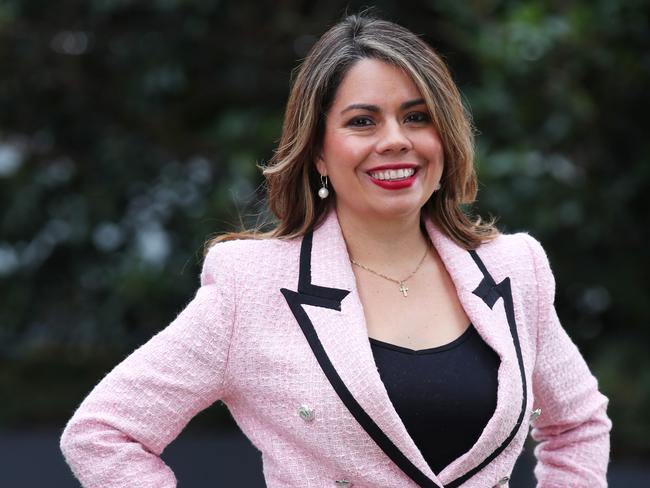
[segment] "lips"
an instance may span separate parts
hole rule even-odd
[[[374,171],[369,173],[372,178],[385,181],[388,180],[392,181],[396,180],[400,180],[412,176],[415,172],[415,168],[408,168],[404,169],[395,169],[378,171]]]
[[[418,165],[411,163],[394,163],[374,167],[367,171],[371,181],[382,188],[390,190],[397,190],[409,187],[414,183],[418,171]]]

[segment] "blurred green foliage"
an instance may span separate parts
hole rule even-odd
[[[197,283],[204,241],[214,232],[233,229],[241,213],[260,211],[261,179],[255,163],[269,158],[279,134],[291,71],[317,37],[346,10],[358,11],[362,2],[238,2],[223,0],[97,0],[56,2],[6,0],[0,3],[0,398],[0,426],[64,421],[89,388],[124,355],[167,324],[190,298]],[[557,305],[564,324],[584,353],[610,400],[615,457],[650,455],[650,355],[648,227],[650,164],[649,128],[650,47],[649,4],[641,0],[521,1],[489,0],[419,0],[405,4],[394,1],[376,2],[378,13],[423,35],[448,61],[476,119],[480,184],[478,211],[498,216],[503,231],[528,230],[542,241],[550,256],[558,282]]]

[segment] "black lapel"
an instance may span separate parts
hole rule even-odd
[[[311,256],[312,250],[313,232],[310,232],[304,236],[301,244],[300,263],[298,290],[298,295],[308,297],[312,300],[308,305],[315,305],[340,311],[340,303],[349,293],[349,291],[334,288],[318,286],[311,283]],[[314,299],[317,299],[315,304]]]
[[[355,399],[338,374],[321,343],[310,319],[302,305],[312,305],[340,311],[342,299],[349,294],[348,290],[317,286],[311,283],[311,254],[313,233],[310,232],[304,236],[301,247],[298,293],[282,287],[281,291],[304,334],[321,368],[337,394],[352,415],[373,440],[392,461],[419,486],[423,488],[440,488],[430,478],[423,473],[409,460],[380,428]]]
[[[462,476],[445,485],[446,488],[456,488],[473,476],[495,459],[512,441],[521,427],[525,414],[527,402],[527,384],[521,348],[515,318],[510,278],[506,278],[497,284],[490,274],[476,251],[472,250],[470,253],[473,259],[483,274],[483,278],[473,293],[484,301],[486,305],[492,309],[498,298],[504,299],[504,307],[518,362],[522,385],[522,399],[519,416],[513,428],[508,436],[485,460]]]

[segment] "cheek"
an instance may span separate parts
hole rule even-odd
[[[333,165],[337,168],[344,169],[352,169],[364,161],[372,149],[372,145],[366,141],[357,137],[353,137],[337,134],[333,134],[325,136],[324,143],[324,157],[327,162],[330,171],[336,171]]]
[[[323,138],[323,143],[322,156],[329,168],[338,158],[339,142],[336,133],[326,131]]]
[[[421,141],[422,146],[427,148],[427,152],[432,155],[442,156],[443,150],[442,142],[436,132],[432,132],[434,133],[423,134]]]
[[[436,166],[436,173],[441,173],[443,169],[444,165],[444,150],[441,141],[436,137],[428,137],[421,147],[426,148],[423,152],[423,156],[427,159],[432,166]]]

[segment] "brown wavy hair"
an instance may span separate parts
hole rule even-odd
[[[462,102],[461,96],[443,59],[426,43],[410,31],[394,23],[363,14],[348,16],[328,30],[314,45],[295,73],[288,100],[280,140],[272,158],[267,164],[260,167],[266,180],[268,207],[278,220],[271,231],[248,230],[220,235],[210,240],[208,246],[220,241],[245,238],[278,238],[289,239],[302,236],[318,225],[334,202],[336,193],[331,190],[329,198],[322,200],[316,194],[321,179],[314,162],[320,152],[325,126],[325,116],[333,102],[337,89],[348,70],[359,60],[368,58],[377,59],[400,68],[410,75],[423,97],[442,141],[444,152],[444,167],[440,187],[422,208],[422,214],[429,217],[453,240],[465,249],[473,249],[498,234],[492,222],[482,222],[480,217],[472,218],[465,213],[463,206],[474,202],[477,192],[477,179],[474,167],[474,141],[471,117]]]

